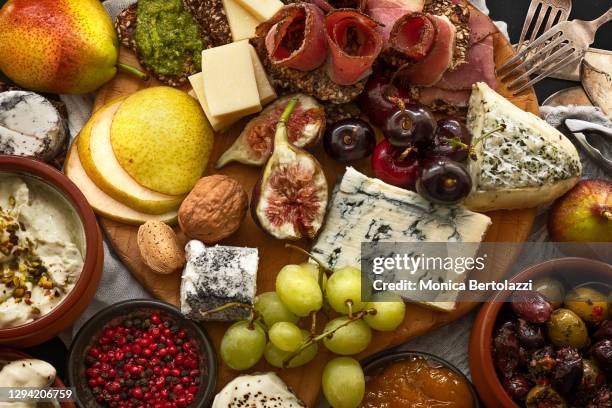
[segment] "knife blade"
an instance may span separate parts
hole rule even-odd
[[[600,133],[608,137],[612,138],[612,131],[607,127],[581,120],[573,119],[566,119],[564,123],[574,136],[576,140],[585,151],[599,164],[612,171],[612,161],[604,156],[600,150],[592,145],[588,140],[586,136],[583,132],[586,131],[591,131]]]

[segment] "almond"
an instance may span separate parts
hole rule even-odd
[[[182,268],[185,263],[185,256],[184,251],[180,245],[177,235],[171,227],[164,223],[159,221],[149,221],[139,227],[137,238],[137,243],[141,257],[144,263],[155,272],[161,274],[170,274]]]

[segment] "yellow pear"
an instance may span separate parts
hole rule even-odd
[[[0,10],[0,70],[13,81],[22,87],[41,92],[72,94],[80,94],[93,91],[116,75],[118,56],[118,40],[110,17],[98,0],[9,0]]]
[[[128,97],[116,111],[111,127],[111,142],[114,153],[121,167],[140,184],[154,191],[168,195],[180,195],[189,192],[202,175],[205,169],[210,155],[214,140],[213,131],[196,100],[184,92],[173,88],[161,86],[144,89]]]

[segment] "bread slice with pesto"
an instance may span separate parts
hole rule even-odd
[[[473,86],[468,112],[467,125],[472,134],[472,149],[468,169],[473,181],[473,190],[464,203],[468,208],[475,211],[490,211],[494,210],[532,208],[548,203],[562,195],[578,182],[582,170],[578,153],[572,142],[556,129],[540,118],[515,106],[484,83],[480,82]]]

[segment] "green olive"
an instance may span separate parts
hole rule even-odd
[[[574,289],[568,293],[563,304],[566,308],[571,310],[586,322],[595,325],[600,323],[604,320],[608,319],[609,315],[609,311],[608,300],[604,294],[594,289],[586,287],[583,287]]]
[[[544,277],[533,281],[532,289],[542,294],[549,302],[554,309],[561,307],[565,294],[565,290],[563,284],[559,281],[555,279],[547,277]]]
[[[598,382],[601,372],[593,360],[589,359],[583,359],[583,373],[580,385],[580,389],[585,390],[589,390],[593,389],[598,386]]]
[[[535,385],[529,392],[526,398],[526,408],[537,408],[545,406],[552,408],[567,408],[567,405],[563,398],[551,387],[547,385]]]
[[[552,312],[550,319],[547,323],[547,334],[552,343],[557,347],[573,346],[578,349],[585,347],[589,340],[586,326],[579,316],[568,309],[560,308]]]

